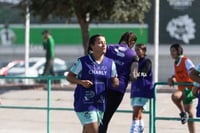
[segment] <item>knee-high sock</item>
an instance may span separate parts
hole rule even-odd
[[[144,122],[142,118],[141,120],[139,120],[140,133],[144,133]]]
[[[139,123],[140,125],[139,120],[133,120],[131,125],[130,132],[131,133],[139,133],[139,128],[140,127]]]

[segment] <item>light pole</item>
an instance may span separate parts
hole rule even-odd
[[[29,54],[30,40],[30,12],[29,10],[30,2],[31,1],[27,0],[26,6],[26,10],[25,23],[25,76],[28,76],[29,62]],[[27,82],[29,80],[26,80],[26,84]]]
[[[30,41],[30,13],[29,8],[30,4],[30,0],[27,0],[26,5],[26,9],[25,24],[25,76],[28,76],[29,62],[29,55]],[[28,84],[28,80],[26,78],[25,83],[26,84]]]
[[[158,81],[158,77],[159,63],[159,57],[158,59],[159,55],[159,12],[160,4],[160,0],[155,0],[155,23],[154,28],[155,26],[154,31],[154,50],[155,48],[154,54],[155,52],[154,59],[155,63],[154,76],[155,74],[154,78],[155,83],[156,82]]]

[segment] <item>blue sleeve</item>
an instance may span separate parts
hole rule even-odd
[[[70,70],[71,72],[77,75],[82,71],[82,65],[80,59],[78,59],[73,65]]]
[[[112,65],[112,70],[111,77],[115,77],[118,76],[117,72],[116,65],[113,60]]]

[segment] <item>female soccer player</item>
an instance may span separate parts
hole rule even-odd
[[[119,84],[119,80],[118,82],[116,67],[114,61],[110,59],[105,56],[104,55],[106,51],[106,41],[104,36],[100,35],[95,35],[90,38],[89,42],[89,46],[88,50],[90,51],[88,55],[79,58],[76,63],[72,66],[71,70],[68,74],[66,78],[69,82],[77,84],[74,95],[74,105],[75,111],[79,119],[83,126],[83,133],[98,133],[98,126],[102,119],[104,111],[105,111],[106,97],[106,91],[108,87],[109,82],[111,82],[113,87],[117,87]]]
[[[133,108],[132,118],[132,122],[130,130],[130,133],[144,133],[144,123],[142,117],[142,113],[144,108],[147,103],[149,98],[153,98],[154,96],[154,88],[152,68],[152,63],[150,59],[146,57],[146,52],[147,50],[145,45],[143,44],[138,44],[135,46],[135,50],[139,59],[138,65],[138,69],[137,78],[135,81],[132,81],[131,88],[131,104]]]
[[[168,80],[168,82],[169,86],[173,86],[173,83],[176,82],[180,83],[183,82],[188,82],[193,83],[193,81],[189,76],[189,74],[194,67],[195,69],[195,67],[191,60],[187,57],[183,55],[183,49],[181,45],[176,43],[171,45],[170,48],[171,57],[174,59],[173,70],[173,74]],[[178,90],[175,91],[172,95],[172,100],[179,110],[180,111],[181,123],[184,124],[188,122],[188,128],[190,133],[195,133],[195,125],[193,121],[188,121],[188,117],[193,118],[194,118],[194,113],[192,103],[194,98],[195,98],[192,93],[192,87],[194,86],[180,86],[182,85],[178,86]]]
[[[130,75],[130,71],[132,73],[137,73],[138,61],[137,55],[136,54],[134,50],[132,50],[133,47],[137,39],[136,35],[132,32],[125,32],[121,37],[119,43],[120,44],[111,44],[107,46],[107,49],[106,56],[114,60],[116,64],[117,71],[120,84],[117,88],[113,88],[112,86],[109,87],[107,97],[106,111],[104,112],[104,116],[99,128],[99,133],[106,133],[107,131],[108,125],[113,115],[117,109],[121,102],[126,91],[126,89],[130,80],[130,77],[131,79],[135,79],[134,74],[131,74],[131,78],[129,75]],[[131,70],[132,67],[132,72]]]

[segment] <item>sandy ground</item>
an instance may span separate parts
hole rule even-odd
[[[25,109],[12,109],[0,108],[0,133],[47,133],[47,110]],[[35,107],[47,107],[47,90],[43,89],[23,89],[15,88],[17,89],[0,88],[0,96],[2,100],[2,106],[12,106]],[[50,110],[50,129],[49,133],[81,133],[82,129],[81,125],[74,112],[65,110]],[[73,109],[73,93],[72,89],[67,88],[65,89],[53,89],[51,93],[51,98],[50,103],[51,107],[56,108],[64,108]],[[170,92],[161,93],[157,93],[157,103],[156,101],[157,108],[156,115],[164,117],[178,117],[179,112],[175,106],[172,102],[170,98]],[[125,113],[117,112],[114,116],[110,123],[108,133],[129,133],[130,126],[131,120],[131,113]],[[156,133],[168,133],[170,132],[175,133],[188,133],[187,125],[181,125],[179,121],[171,121],[157,120],[156,124],[157,128]],[[131,110],[130,101],[130,96],[129,92],[127,92],[118,110]],[[148,133],[149,131],[149,115],[144,113],[143,118],[145,122],[145,132]],[[200,123],[196,123],[197,129],[200,132]],[[196,100],[194,103],[196,107]]]

